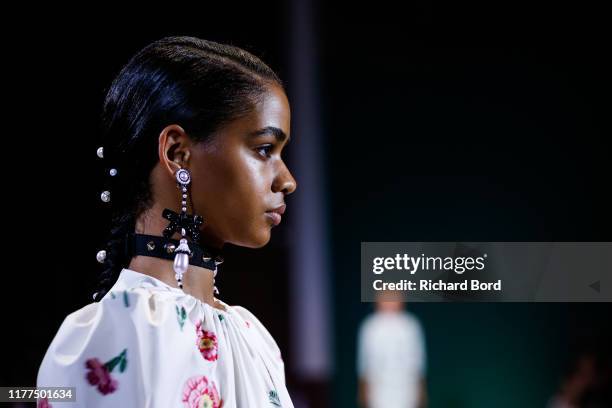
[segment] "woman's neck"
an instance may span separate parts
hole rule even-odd
[[[188,269],[183,276],[183,291],[188,294],[216,308],[223,310],[223,306],[216,302],[214,296],[214,286],[213,282],[214,274],[212,270],[192,265],[189,265]],[[175,273],[173,269],[173,261],[159,258],[144,256],[136,256],[131,259],[129,269],[149,275],[160,280],[173,287],[178,287],[175,277]],[[156,203],[150,209],[146,211],[137,219],[135,229],[136,233],[159,236],[166,226],[168,222],[161,215],[165,206]],[[202,234],[204,239],[207,239],[206,234]]]
[[[214,299],[214,286],[213,282],[214,274],[212,270],[190,264],[188,269],[183,276],[183,291],[188,294],[216,308],[223,310],[223,307]],[[128,268],[135,271],[151,276],[167,284],[172,287],[178,288],[173,267],[173,261],[159,258],[144,256],[136,256],[132,258]]]

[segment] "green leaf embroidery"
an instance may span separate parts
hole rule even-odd
[[[105,363],[105,365],[108,371],[111,372],[114,370],[115,366],[119,363],[120,359],[120,357],[118,356],[111,359],[111,360]]]
[[[272,405],[280,407],[281,405],[279,397],[276,391],[275,390],[271,390],[269,393],[269,400]]]
[[[220,314],[218,314],[219,320],[222,321],[224,320],[224,316]]]
[[[126,289],[123,293],[124,296],[123,297],[125,307],[129,307],[129,299],[128,294]]]
[[[177,315],[177,319],[181,329],[182,330],[187,316],[185,308],[182,305],[180,309],[179,309],[178,305],[175,305]]]
[[[126,357],[127,349],[124,349],[119,355],[106,362],[105,365],[109,373],[113,371],[115,367],[119,364],[119,370],[120,372],[124,372],[126,368],[127,364],[127,359]]]
[[[121,359],[119,367],[120,372],[124,372],[126,368],[127,364],[127,360],[125,357]]]
[[[117,298],[116,297],[114,293],[115,292],[111,292],[110,294],[113,299]]]

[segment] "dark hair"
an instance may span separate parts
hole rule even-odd
[[[126,247],[126,235],[133,232],[137,217],[152,204],[149,176],[158,159],[158,136],[165,126],[178,123],[196,142],[209,143],[212,133],[224,124],[248,114],[265,93],[267,85],[276,84],[282,87],[282,82],[272,70],[258,58],[246,51],[237,47],[191,37],[167,37],[148,45],[131,58],[111,84],[105,99],[101,121],[101,143],[107,168],[116,168],[119,174],[111,179],[110,193],[111,228],[106,248],[105,269],[102,273],[94,300],[99,301],[115,282],[122,268],[126,266],[132,257]]]

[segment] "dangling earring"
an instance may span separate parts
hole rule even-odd
[[[178,285],[182,290],[183,287],[183,275],[187,270],[189,266],[189,259],[192,255],[192,252],[188,245],[187,236],[197,243],[199,240],[199,228],[203,222],[203,218],[198,215],[187,215],[187,199],[189,195],[188,188],[191,182],[191,174],[187,169],[181,168],[176,172],[177,184],[181,192],[181,212],[179,214],[169,209],[164,209],[162,216],[170,221],[170,224],[164,229],[163,236],[170,239],[175,232],[180,232],[181,236],[178,247],[174,251],[175,255],[173,267]]]
[[[179,288],[183,288],[182,282],[183,278],[183,274],[187,271],[189,264],[189,256],[191,256],[191,251],[185,238],[185,231],[186,230],[182,229],[182,237],[179,246],[175,250],[175,256],[173,266],[175,273],[175,278],[177,281]]]

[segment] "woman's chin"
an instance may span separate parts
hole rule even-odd
[[[269,226],[267,229],[262,229],[253,234],[252,236],[246,239],[243,239],[237,242],[233,242],[233,244],[238,246],[255,249],[260,248],[266,245],[270,240],[271,234]]]
[[[270,241],[271,235],[271,228],[267,228],[262,230],[258,236],[255,244],[253,248],[260,248],[264,246]]]

